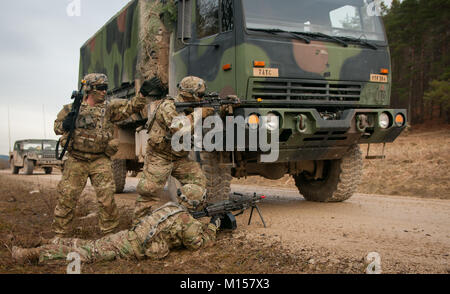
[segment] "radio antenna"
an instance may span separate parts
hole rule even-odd
[[[45,106],[43,103],[42,107],[43,113],[43,127],[44,135],[44,139],[48,139],[46,137],[46,128],[45,124],[46,126],[45,113]]]
[[[11,152],[11,139],[10,124],[10,108],[8,103],[8,134],[9,148],[9,152]]]

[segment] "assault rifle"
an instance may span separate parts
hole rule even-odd
[[[247,209],[251,208],[250,216],[249,218],[248,225],[250,225],[254,209],[256,209],[263,223],[264,227],[266,227],[266,225],[262,215],[257,205],[258,201],[259,202],[266,197],[264,196],[257,196],[255,192],[253,196],[245,196],[238,193],[234,193],[229,200],[225,200],[214,203],[208,205],[201,211],[195,212],[191,212],[192,216],[197,219],[203,217],[219,217],[221,220],[221,229],[229,229],[233,230],[237,228],[235,216],[241,215]],[[234,211],[238,211],[238,213],[234,215],[233,214]]]
[[[58,158],[58,160],[62,160],[68,148],[70,142],[73,136],[76,126],[76,122],[79,112],[82,101],[84,96],[83,87],[86,83],[86,81],[82,79],[79,91],[73,91],[71,97],[74,101],[70,112],[67,117],[70,117],[71,121],[70,129],[68,137],[64,147],[61,153],[61,155],[59,155],[59,150],[60,140],[58,140],[55,153],[56,153],[56,158]]]
[[[190,102],[175,102],[176,110],[179,113],[184,112],[189,109],[201,108],[204,107],[213,108],[216,113],[220,111],[220,107],[223,105],[232,105],[236,106],[240,104],[239,98],[238,100],[236,96],[229,95],[225,98],[220,98],[219,94],[215,92],[207,94],[203,96],[204,100],[200,101]]]

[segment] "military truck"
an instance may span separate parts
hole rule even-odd
[[[26,175],[32,175],[35,168],[42,168],[45,172],[45,174],[51,174],[54,168],[62,169],[63,165],[63,161],[57,159],[55,153],[57,141],[56,140],[36,139],[32,139],[28,140],[21,140],[15,142],[13,150],[9,155],[9,163],[12,174],[18,174],[19,170],[23,168]]]
[[[128,99],[136,94],[144,80],[156,77],[168,87],[170,95],[176,95],[176,86],[184,76],[191,75],[201,77],[207,82],[208,90],[216,92],[222,97],[237,95],[243,103],[233,111],[233,115],[248,118],[275,116],[279,118],[279,158],[274,162],[266,163],[261,160],[264,151],[235,150],[224,152],[195,152],[192,156],[200,162],[208,180],[208,197],[218,199],[228,198],[231,178],[259,175],[269,179],[279,179],[287,174],[292,176],[301,194],[309,201],[336,202],[347,200],[355,191],[362,176],[362,153],[358,144],[390,143],[405,129],[407,117],[405,109],[389,109],[392,82],[392,73],[388,43],[381,17],[377,16],[373,1],[351,0],[133,0],[81,47],[79,78],[88,73],[101,72],[109,76],[112,89],[108,96]],[[122,188],[127,170],[140,170],[144,159],[147,132],[143,127],[147,116],[144,111],[117,126],[116,136],[122,141],[114,162],[117,187]],[[368,151],[367,158],[382,158],[383,154],[371,155]]]

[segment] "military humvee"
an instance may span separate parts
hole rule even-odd
[[[18,174],[20,169],[24,167],[24,173],[28,175],[32,175],[35,168],[42,168],[45,172],[45,174],[51,174],[54,168],[62,169],[63,162],[57,159],[55,153],[57,140],[53,140],[33,139],[35,140],[23,140],[15,142],[13,152],[10,152],[9,161],[12,174]]]
[[[287,174],[292,176],[301,194],[309,201],[339,202],[348,199],[355,191],[362,176],[362,154],[358,144],[393,142],[406,126],[406,111],[402,109],[389,109],[392,74],[388,44],[381,17],[376,15],[375,1],[365,0],[133,0],[81,47],[79,78],[92,71],[108,74],[112,88],[108,95],[126,99],[135,95],[144,80],[155,77],[168,86],[170,96],[176,94],[176,86],[183,77],[190,75],[201,77],[207,82],[208,90],[218,92],[220,96],[237,95],[246,106],[234,108],[234,116],[252,117],[275,116],[279,117],[279,154],[277,162],[265,163],[260,159],[264,151],[234,150],[226,152],[196,152],[192,156],[200,162],[208,178],[208,197],[218,199],[229,197],[231,178],[259,175],[269,179],[278,179]],[[140,170],[144,159],[147,130],[142,130],[147,116],[145,111],[116,126],[116,136],[122,141],[114,162],[118,191],[123,185],[127,170]],[[381,159],[383,155],[367,156]]]

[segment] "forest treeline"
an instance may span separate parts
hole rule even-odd
[[[450,123],[450,60],[449,56],[450,14],[450,0],[393,0],[391,7],[385,9],[383,17],[389,41],[392,63],[393,84],[391,104],[395,107],[408,109],[410,123],[418,124],[431,120]]]

